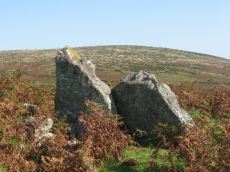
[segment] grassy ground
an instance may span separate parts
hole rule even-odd
[[[121,161],[111,160],[106,161],[99,169],[100,172],[123,172],[144,171],[148,171],[149,161],[151,157],[153,151],[151,148],[135,147],[130,147],[125,150],[125,151]],[[135,159],[137,164],[138,165],[132,166],[130,166],[123,163],[122,162],[130,159]]]
[[[160,148],[157,152],[153,154],[155,150],[154,148],[148,147],[150,148],[140,147],[129,147],[124,153],[122,161],[116,161],[114,160],[106,161],[99,169],[100,172],[132,172],[136,171],[140,172],[165,171],[166,171],[171,168],[172,164],[169,160],[168,155],[169,157],[169,153],[168,149],[166,149]],[[184,171],[185,169],[185,159],[176,156],[172,158],[174,162],[177,170],[180,171]],[[131,159],[135,159],[136,161],[136,165],[134,166],[130,166],[123,163],[124,160],[128,160]],[[152,159],[154,159],[155,166],[152,168],[149,167]]]

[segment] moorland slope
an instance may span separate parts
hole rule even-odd
[[[105,81],[112,82],[116,82],[132,71],[144,70],[150,73],[154,73],[160,80],[169,84],[176,84],[188,81],[189,82],[195,82],[199,85],[206,87],[217,85],[223,85],[230,88],[230,60],[205,54],[184,51],[172,49],[141,46],[130,46],[102,46],[82,47],[76,48],[81,57],[88,57],[96,66],[97,75]],[[40,81],[53,84],[55,81],[55,66],[54,59],[57,53],[58,49],[49,49],[45,50],[29,50],[7,51],[0,51],[0,73],[11,72],[16,69],[20,69],[22,71],[24,78],[34,81]]]

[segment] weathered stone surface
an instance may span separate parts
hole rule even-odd
[[[117,108],[117,112],[122,116],[127,127],[132,133],[138,130],[144,131],[151,134],[158,122],[159,123],[167,123],[172,125],[179,124],[193,124],[193,120],[187,113],[187,112],[180,108],[175,95],[167,85],[162,83],[158,82],[155,76],[143,71],[138,72],[140,73],[132,73],[123,80],[112,90],[112,94],[116,104]]]
[[[93,63],[86,58],[80,58],[77,54],[75,50],[67,48],[65,48],[61,51],[59,51],[56,57],[56,86],[55,107],[56,111],[62,114],[66,113],[67,114],[76,114],[81,111],[85,111],[86,109],[85,100],[90,100],[100,104],[105,105],[113,112],[117,112],[113,102],[111,95],[111,88],[98,78],[95,73],[95,67]]]

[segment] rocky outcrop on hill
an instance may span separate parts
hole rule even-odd
[[[140,73],[132,73],[123,80],[112,90],[112,94],[116,104],[117,108],[117,112],[122,116],[125,123],[127,127],[131,132],[142,131],[150,135],[158,123],[167,123],[171,125],[182,124],[193,124],[193,120],[187,113],[187,112],[180,108],[175,95],[167,85],[162,83],[158,82],[155,76],[143,71],[138,72]]]
[[[80,58],[74,49],[64,48],[63,50],[59,51],[56,57],[56,86],[55,107],[56,111],[62,114],[73,114],[75,115],[81,111],[85,111],[86,109],[85,101],[88,100],[95,102],[99,104],[106,105],[110,111],[115,112],[117,111],[114,105],[113,100],[111,96],[111,88],[98,78],[95,73],[95,67],[93,63],[86,58]]]

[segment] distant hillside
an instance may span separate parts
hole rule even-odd
[[[93,61],[96,65],[97,74],[105,81],[117,81],[132,71],[144,70],[154,74],[159,77],[160,80],[171,84],[176,84],[187,81],[191,82],[195,81],[202,86],[224,85],[225,86],[230,87],[230,60],[214,56],[203,54],[184,51],[171,49],[140,46],[95,46],[93,47],[85,47],[77,48],[77,50],[82,57],[87,57]],[[53,84],[55,80],[55,67],[54,58],[58,50],[59,49],[52,49],[48,50],[31,50],[9,51],[0,51],[0,73],[4,73],[11,70],[20,69],[23,73],[25,78],[34,81],[40,81]]]

